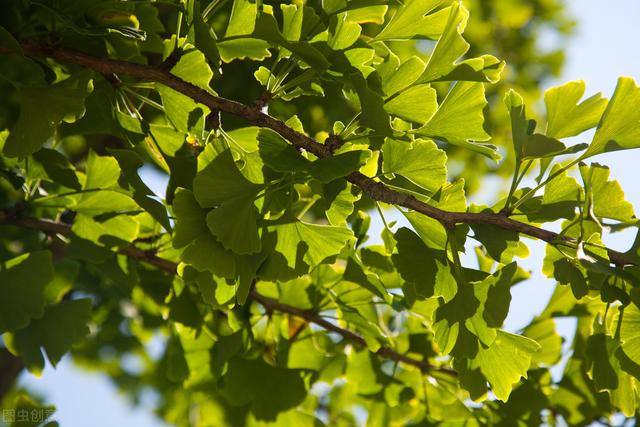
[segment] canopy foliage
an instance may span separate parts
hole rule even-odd
[[[640,89],[631,78],[621,78],[612,96],[585,95],[585,82],[575,81],[545,91],[543,111],[533,111],[541,80],[560,70],[561,52],[540,53],[535,36],[545,24],[565,34],[572,25],[555,1],[511,2],[431,0],[337,0],[280,2],[244,0],[111,1],[107,0],[12,0],[4,2],[0,23],[0,332],[3,341],[0,399],[6,409],[44,408],[46,403],[21,391],[8,392],[21,368],[39,375],[47,362],[54,366],[69,352],[77,364],[106,373],[134,400],[149,387],[159,395],[157,413],[168,423],[181,426],[371,425],[457,426],[566,424],[585,425],[614,416],[633,418],[637,412],[640,371],[640,232],[632,248],[624,253],[603,245],[603,234],[639,228],[634,209],[597,155],[640,147]],[[530,273],[519,265],[532,238],[547,243],[539,269],[559,283],[545,310],[518,334],[502,329],[510,307],[512,287],[528,280]],[[491,172],[510,177],[510,192],[485,206],[466,200]],[[578,319],[573,341],[563,348],[555,320],[566,316]],[[399,208],[411,227],[386,222],[385,211]],[[162,176],[164,194],[159,198],[150,188],[149,175]],[[591,143],[571,145],[571,137],[593,133]],[[150,351],[150,341],[163,343],[159,357]],[[133,356],[141,362],[135,370],[122,361]],[[531,188],[523,184],[533,170],[538,174]]]

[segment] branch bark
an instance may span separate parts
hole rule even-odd
[[[305,310],[282,303],[262,295],[254,289],[250,294],[252,299],[261,305],[268,311],[277,311],[301,318],[317,325],[327,330],[338,334],[348,341],[360,347],[366,347],[366,342],[362,336],[350,330],[338,326],[312,311]],[[42,232],[48,235],[54,235],[71,236],[72,232],[70,225],[56,222],[50,220],[16,216],[13,212],[6,210],[0,210],[0,224],[10,225]],[[416,367],[424,373],[439,372],[453,376],[457,375],[456,371],[446,367],[440,367],[432,365],[425,361],[412,358],[406,355],[399,353],[388,347],[382,347],[374,353],[378,356]],[[177,274],[178,263],[159,257],[153,253],[142,250],[134,246],[129,246],[119,249],[119,253],[137,260],[154,266],[170,275]],[[0,364],[0,398],[2,389],[2,364]]]
[[[105,75],[120,75],[159,83],[169,87],[208,107],[213,111],[221,111],[244,119],[254,125],[271,129],[296,146],[312,153],[320,158],[330,156],[331,152],[330,146],[320,143],[312,138],[289,127],[283,121],[263,113],[254,106],[248,106],[235,101],[216,96],[172,74],[165,68],[97,57],[81,52],[64,48],[47,46],[28,42],[23,42],[22,46],[26,54],[34,56],[46,56],[61,62],[91,69]],[[517,221],[498,213],[453,212],[442,210],[419,200],[408,194],[396,191],[377,181],[358,172],[353,172],[345,178],[374,200],[410,209],[435,219],[442,223],[448,229],[459,223],[472,224],[485,224],[516,232],[554,244],[560,243],[577,244],[575,239],[525,223]],[[618,251],[607,249],[610,262],[619,267],[636,264]],[[0,48],[0,52],[7,53],[6,49]]]

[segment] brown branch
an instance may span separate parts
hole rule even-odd
[[[122,75],[159,83],[169,87],[208,107],[213,111],[220,111],[240,117],[257,126],[272,129],[297,147],[308,151],[321,158],[331,156],[331,146],[322,144],[306,135],[296,131],[289,127],[282,121],[263,113],[257,108],[216,96],[172,74],[167,69],[123,61],[95,57],[78,51],[24,42],[21,46],[28,55],[47,56],[62,62],[92,69],[104,75]],[[516,232],[554,244],[561,242],[576,244],[575,239],[528,224],[517,221],[498,213],[451,212],[442,210],[419,200],[410,195],[393,190],[382,183],[374,180],[358,172],[353,172],[345,178],[357,186],[372,199],[414,210],[437,220],[449,229],[458,223],[473,224],[485,224]],[[621,253],[608,248],[609,260],[617,266],[631,265],[636,264]],[[0,52],[7,52],[1,48]]]
[[[313,311],[305,310],[283,304],[273,299],[264,296],[253,290],[250,294],[252,298],[263,306],[269,311],[277,311],[284,312],[316,324],[322,327],[326,330],[337,333],[345,339],[354,343],[361,347],[366,347],[366,342],[364,338],[357,334],[351,331],[338,326],[321,317]],[[426,373],[434,371],[438,371],[453,375],[457,375],[456,371],[445,367],[436,367],[425,361],[420,361],[399,353],[388,347],[382,347],[374,353],[382,357],[414,366]]]
[[[322,327],[327,330],[341,335],[344,339],[362,347],[366,347],[366,342],[363,337],[350,330],[339,327],[314,312],[287,305],[262,295],[253,289],[250,294],[253,300],[259,303],[268,311],[277,311],[301,318]],[[71,236],[72,232],[70,225],[44,219],[16,216],[12,211],[0,210],[0,223],[38,231],[51,235]],[[177,274],[177,263],[162,258],[153,253],[131,246],[119,249],[119,253],[142,262],[152,265],[169,274],[173,275]],[[397,352],[391,348],[382,346],[375,354],[385,358],[416,367],[425,373],[436,371],[455,376],[456,372],[450,368],[434,366],[425,361],[418,360]]]

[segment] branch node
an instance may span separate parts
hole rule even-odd
[[[181,48],[175,48],[164,61],[160,64],[159,68],[164,71],[170,72],[171,69],[178,63],[184,52]]]
[[[268,104],[273,98],[273,94],[269,92],[264,92],[259,99],[254,102],[254,107],[261,112],[266,113],[264,110],[265,108]]]
[[[101,75],[103,75],[103,76],[113,87],[118,88],[122,86],[122,82],[120,78],[114,73],[106,73]]]
[[[344,145],[344,141],[337,135],[335,135],[332,131],[326,139],[324,143],[327,147],[330,153],[332,154],[343,145]]]

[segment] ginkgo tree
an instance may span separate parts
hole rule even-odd
[[[448,0],[198,1],[17,0],[5,2],[0,20],[0,209],[0,331],[4,348],[0,358],[0,401],[14,411],[45,408],[46,403],[12,388],[19,371],[41,374],[47,360],[54,367],[68,351],[78,365],[104,372],[132,396],[153,388],[159,397],[157,412],[169,423],[182,426],[366,425],[585,425],[614,416],[632,419],[637,412],[640,364],[640,235],[626,253],[603,245],[603,234],[639,228],[633,209],[607,166],[597,163],[600,153],[640,148],[640,89],[631,78],[620,78],[613,95],[586,95],[585,82],[570,82],[546,91],[541,115],[528,100],[535,88],[522,95],[500,80],[506,63],[495,56],[477,53],[464,36],[470,13],[461,2]],[[518,334],[503,330],[513,287],[531,274],[518,264],[533,238],[547,243],[539,268],[559,284],[545,309]],[[511,177],[509,191],[493,205],[469,204],[460,162],[468,175],[493,169]],[[497,129],[500,115],[508,116],[508,147],[491,140],[487,93],[504,101],[490,105]],[[578,326],[568,352],[554,326],[558,317],[576,317]],[[156,197],[144,179],[150,169],[167,177],[166,193]],[[400,227],[384,218],[388,208],[398,209],[411,227]],[[372,215],[384,224],[378,244],[370,244]],[[571,145],[566,138],[592,132],[591,142]],[[149,351],[150,340],[163,342],[160,357]],[[139,359],[139,370],[122,362],[125,355]]]

